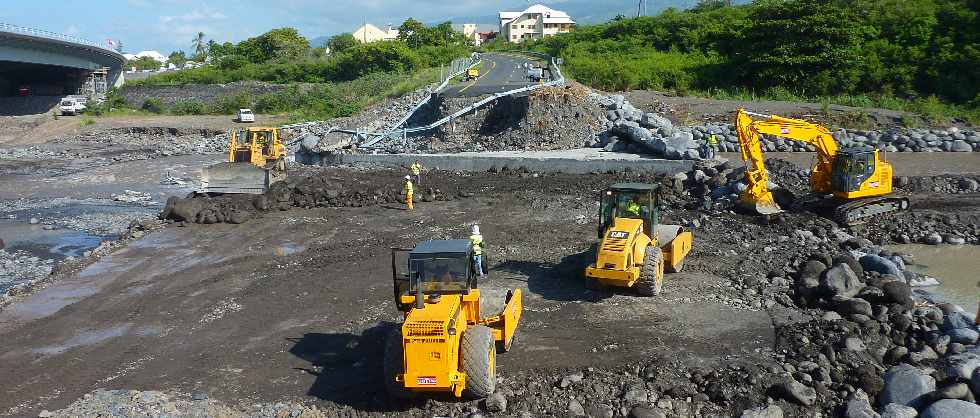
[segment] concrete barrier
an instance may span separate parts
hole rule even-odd
[[[693,168],[693,161],[648,158],[633,154],[600,152],[594,149],[580,149],[578,150],[556,151],[520,152],[509,151],[497,152],[445,154],[334,154],[324,155],[318,162],[323,165],[350,165],[374,168],[396,168],[409,166],[416,160],[420,160],[426,169],[457,171],[484,172],[490,170],[517,170],[523,167],[532,172],[558,172],[582,174],[596,172],[611,172],[630,171],[650,174],[686,172]]]

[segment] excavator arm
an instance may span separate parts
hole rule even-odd
[[[748,188],[742,196],[739,203],[763,214],[773,214],[781,211],[768,187],[768,173],[765,167],[760,134],[767,134],[797,141],[812,145],[817,151],[817,160],[812,168],[810,180],[811,188],[814,192],[827,193],[831,192],[831,172],[833,161],[837,153],[837,144],[828,130],[822,126],[798,119],[786,118],[774,115],[765,115],[748,112],[740,108],[736,114],[736,129],[741,147],[741,158],[750,163],[746,176]],[[751,115],[763,118],[759,120],[752,120]]]

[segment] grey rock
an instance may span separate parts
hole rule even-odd
[[[960,400],[948,399],[944,399],[936,402],[925,408],[919,416],[919,418],[953,418],[980,417],[980,405],[973,403]]]
[[[39,224],[40,222],[40,220],[36,217],[32,217],[29,219],[29,223],[33,225],[34,224]]]
[[[905,363],[890,367],[884,376],[884,387],[878,397],[879,405],[885,405],[892,403],[915,407],[920,405],[927,394],[935,389],[935,379],[914,366]]]
[[[844,316],[848,315],[857,314],[868,316],[872,316],[873,312],[871,304],[866,300],[858,298],[850,298],[839,296],[835,296],[832,300],[834,311]]]
[[[887,351],[884,357],[884,361],[888,364],[892,364],[897,362],[907,355],[908,351],[908,348],[901,346],[895,346]]]
[[[581,416],[585,416],[585,409],[579,401],[573,399],[568,402],[567,410],[570,416],[574,416],[577,417]]]
[[[632,408],[629,413],[629,418],[666,418],[667,415],[662,409],[658,408],[641,406],[637,406]]]
[[[784,415],[782,409],[777,405],[770,405],[766,407],[757,407],[743,411],[739,418],[783,418]]]
[[[843,348],[850,351],[857,352],[862,352],[867,350],[867,346],[860,338],[856,337],[849,337],[844,340],[843,344]]]
[[[558,386],[562,388],[567,388],[573,384],[581,382],[584,378],[584,374],[580,372],[577,372],[563,377]]]
[[[820,290],[828,297],[838,296],[853,297],[859,292],[863,285],[856,275],[847,264],[838,264],[822,273],[820,279]]]
[[[952,235],[948,235],[945,239],[946,242],[951,245],[964,245],[966,242],[965,238],[964,238],[960,236]]]
[[[944,399],[963,399],[967,397],[970,390],[966,383],[952,383],[939,388],[930,394],[930,397],[935,400]]]
[[[973,152],[972,146],[963,140],[956,140],[951,143],[950,151],[955,152]]]
[[[894,403],[890,403],[884,407],[881,413],[881,418],[916,418],[918,411],[911,407]]]
[[[970,345],[975,344],[980,337],[980,333],[973,329],[969,328],[958,328],[947,331],[946,333],[950,338],[951,342]]]
[[[649,399],[647,391],[641,387],[634,387],[626,391],[622,397],[622,398],[627,404],[632,405],[648,402]]]
[[[801,383],[792,378],[787,378],[785,381],[772,386],[770,390],[774,396],[806,406],[810,406],[814,404],[816,400],[816,390]]]
[[[942,243],[943,242],[942,237],[940,234],[934,232],[929,234],[924,238],[924,242],[927,244],[932,245],[938,245]]]
[[[496,392],[487,397],[485,403],[487,412],[502,412],[506,411],[507,407],[507,398],[499,392]]]
[[[861,389],[857,389],[847,400],[843,416],[846,418],[880,418],[880,415],[873,410],[868,395]]]
[[[885,303],[897,303],[907,307],[911,307],[913,303],[911,292],[911,288],[907,283],[899,281],[889,281],[882,284],[882,289]]]
[[[971,318],[957,308],[948,308],[944,314],[943,319],[943,324],[942,329],[946,331],[964,328],[975,328],[975,318]],[[951,307],[953,305],[944,305],[947,307]]]
[[[975,372],[980,366],[980,356],[975,352],[968,351],[960,354],[956,354],[945,357],[943,361],[945,373],[949,376],[965,380],[971,379]]]
[[[905,280],[903,272],[893,261],[877,255],[867,254],[869,255],[862,256],[859,260],[863,268],[867,271],[874,271],[883,275],[888,274],[899,278]]]
[[[938,359],[939,357],[936,351],[931,347],[925,344],[921,350],[910,352],[908,356],[909,360],[910,361],[917,364],[920,364],[924,362]]]

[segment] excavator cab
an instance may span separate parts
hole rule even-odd
[[[839,149],[836,157],[833,163],[831,172],[832,190],[836,192],[857,192],[861,189],[861,185],[873,175],[875,171],[877,163],[877,151],[869,147],[854,147],[852,148]]]

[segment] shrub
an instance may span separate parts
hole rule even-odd
[[[206,113],[206,107],[204,103],[198,100],[189,100],[187,101],[182,101],[177,103],[170,108],[170,112],[175,115],[201,115]]]
[[[144,101],[141,107],[141,109],[145,110],[149,112],[158,114],[163,112],[163,106],[161,101],[157,98],[149,98]]]

